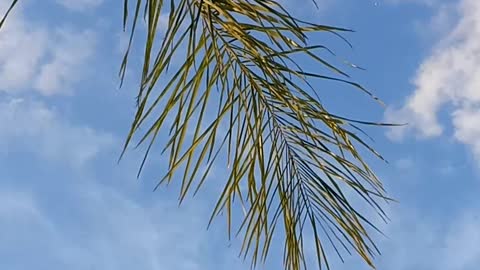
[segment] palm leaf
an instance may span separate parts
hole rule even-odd
[[[374,267],[373,256],[379,252],[368,233],[374,225],[358,212],[345,193],[352,189],[384,219],[385,215],[378,201],[387,200],[382,184],[364,160],[361,149],[365,149],[378,158],[384,159],[355,132],[363,130],[355,124],[384,125],[342,117],[328,112],[320,101],[317,90],[313,85],[314,80],[333,80],[354,88],[378,101],[377,97],[357,83],[349,80],[348,74],[322,57],[322,52],[332,53],[324,44],[309,44],[308,37],[317,34],[332,34],[345,40],[342,35],[347,29],[307,22],[293,16],[278,2],[269,0],[137,0],[132,3],[124,0],[124,29],[130,28],[130,40],[120,70],[120,76],[123,81],[131,48],[142,10],[147,25],[142,74],[137,99],[138,107],[124,146],[122,156],[135,136],[139,134],[138,145],[148,145],[140,172],[160,133],[169,129],[169,139],[162,144],[163,152],[168,152],[168,168],[158,184],[180,180],[181,189],[179,198],[181,203],[189,192],[197,192],[204,182],[213,165],[223,161],[218,158],[225,157],[228,168],[223,190],[213,211],[210,223],[218,214],[226,213],[229,236],[235,228],[237,235],[243,238],[241,253],[250,258],[253,266],[266,260],[275,234],[284,238],[284,269],[299,270],[307,267],[306,237],[313,237],[319,268],[330,267],[327,258],[328,250],[333,250],[342,258],[342,247],[348,254],[352,249],[369,265]],[[304,70],[298,59],[316,64],[316,71],[325,68],[323,73]],[[168,25],[162,25],[160,19],[168,14]],[[170,65],[174,59],[183,59],[177,67]],[[239,216],[238,207],[243,208],[243,215]],[[158,37],[160,29],[165,33]]]

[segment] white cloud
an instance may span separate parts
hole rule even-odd
[[[32,77],[34,77],[41,60],[47,51],[48,31],[42,27],[32,25],[26,22],[21,10],[21,6],[17,5],[13,12],[0,32],[0,90],[5,91],[15,91],[29,86]],[[0,14],[4,14],[7,7],[6,2],[2,1],[0,5]]]
[[[35,220],[36,225],[40,224],[45,227],[52,228],[52,224],[46,219],[44,217],[40,211],[36,208],[35,203],[31,195],[25,192],[22,192],[9,190],[7,191],[2,191],[1,194],[2,202],[0,205],[0,217],[2,217],[2,226],[13,225],[9,222],[15,220],[20,220],[28,222]]]
[[[400,109],[389,110],[386,115],[387,121],[402,122],[409,122],[409,128],[393,128],[389,134],[392,138],[401,138],[407,130],[414,130],[422,137],[433,137],[441,135],[445,129],[438,119],[439,112],[447,105],[454,107],[450,115],[454,130],[454,137],[460,142],[472,147],[477,155],[480,155],[480,132],[476,124],[480,121],[480,90],[480,38],[480,0],[462,0],[452,12],[458,11],[460,15],[458,22],[436,45],[430,56],[426,58],[419,68],[413,82],[415,86],[415,90]]]
[[[414,167],[415,163],[413,159],[410,157],[406,157],[408,158],[404,158],[398,159],[395,163],[395,167],[399,170],[406,171],[410,170]]]
[[[114,142],[114,138],[110,134],[98,132],[93,129],[86,126],[77,126],[73,125],[58,115],[56,111],[52,110],[42,103],[29,101],[20,99],[13,99],[0,102],[0,123],[2,123],[2,129],[0,129],[0,151],[5,154],[20,149],[32,153],[48,160],[60,162],[66,162],[74,166],[80,166],[94,157],[101,151],[111,146]]]
[[[463,107],[456,110],[452,115],[453,119],[453,124],[455,128],[454,137],[459,141],[463,143],[471,146],[471,149],[477,157],[480,157],[480,111],[478,107],[473,108],[467,107]]]
[[[396,211],[390,215],[392,221],[387,227],[385,234],[390,238],[381,242],[383,255],[380,259],[383,266],[392,270],[415,269],[436,269],[438,261],[432,259],[434,254],[439,251],[440,244],[444,236],[439,225],[432,223],[414,209],[409,209],[403,212]],[[441,267],[442,270],[448,270]]]
[[[459,218],[455,227],[451,227],[447,232],[444,242],[445,247],[443,250],[444,256],[441,256],[440,262],[446,270],[467,269],[476,269],[480,263],[480,229],[480,221],[478,218],[478,209],[474,211],[465,213],[465,215]]]
[[[448,2],[450,3],[444,3],[437,5],[437,10],[435,15],[430,19],[429,23],[426,28],[426,30],[421,34],[428,34],[427,31],[432,31],[436,34],[444,34],[446,30],[451,29],[452,25],[455,21],[455,17],[457,16],[456,12],[452,12],[452,10],[455,10],[455,3]]]
[[[417,269],[470,270],[478,269],[480,261],[480,247],[478,243],[480,239],[478,212],[480,208],[476,207],[457,211],[457,213],[445,212],[438,218],[434,218],[426,212],[418,210],[418,204],[408,208],[402,205],[402,209],[390,209],[389,214],[392,221],[381,230],[386,234],[387,238],[377,239],[376,243],[381,250],[382,255],[376,259],[377,268],[394,270]],[[359,270],[370,269],[360,261],[356,259],[347,261],[346,267],[338,269],[347,269],[358,268]]]
[[[480,247],[478,243],[480,236],[478,229],[480,225],[479,213],[480,209],[478,205],[472,208],[458,210],[454,212],[444,212],[436,218],[427,210],[422,210],[418,203],[409,207],[402,204],[392,208],[385,208],[391,220],[387,225],[379,228],[385,233],[386,237],[374,239],[382,254],[374,260],[378,269],[382,270],[431,269],[454,270],[477,270],[480,262]],[[333,265],[333,268],[345,270],[350,269],[367,270],[371,269],[359,258],[354,256],[350,257],[346,256],[346,264]]]
[[[80,81],[83,69],[86,68],[85,63],[94,53],[95,41],[95,36],[93,32],[87,30],[79,33],[72,30],[62,30],[57,32],[54,40],[55,44],[52,44],[51,51],[51,57],[40,67],[38,76],[36,78],[34,86],[38,91],[45,95],[50,95],[69,90],[72,83]]]
[[[48,250],[55,241],[54,237],[56,233],[55,227],[37,206],[32,194],[27,192],[2,188],[0,191],[0,228],[2,232],[0,235],[0,257],[2,257],[2,267],[14,270],[25,269],[12,264],[16,261],[20,261],[29,262],[32,266],[36,264],[39,256],[34,254],[41,250]],[[24,254],[29,254],[27,261]],[[31,241],[36,238],[40,241]],[[43,260],[48,260],[46,255]],[[36,237],[41,234],[41,238]]]
[[[63,6],[68,9],[70,9],[76,11],[84,11],[89,9],[93,9],[101,5],[104,1],[105,0],[56,0],[57,3]]]
[[[41,23],[27,20],[23,13],[21,4],[17,6],[0,31],[0,91],[12,94],[30,90],[34,90],[44,95],[49,95],[68,92],[74,83],[80,79],[86,67],[86,63],[90,60],[95,48],[95,36],[93,32],[87,30],[69,29],[46,29]],[[7,6],[3,1],[0,5],[0,14],[4,14]]]
[[[2,265],[11,270],[35,268],[40,269],[97,269],[114,270],[131,269],[154,270],[174,269],[179,270],[224,269],[235,269],[241,264],[234,254],[219,248],[213,235],[205,230],[206,223],[209,214],[201,203],[193,204],[178,208],[173,200],[163,199],[148,206],[132,199],[121,192],[103,185],[80,181],[72,193],[63,198],[52,194],[54,200],[62,199],[62,204],[55,207],[45,207],[45,201],[37,194],[16,191],[0,192],[0,240],[9,240],[0,242],[0,257],[8,253],[13,260],[2,261]],[[29,252],[29,259],[25,260],[15,256],[21,256],[25,251]]]

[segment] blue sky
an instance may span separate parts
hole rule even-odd
[[[247,267],[237,256],[237,246],[230,247],[220,220],[207,232],[206,226],[213,201],[210,196],[215,190],[210,187],[178,209],[174,187],[151,192],[164,166],[159,155],[153,155],[140,181],[135,178],[141,156],[140,151],[130,151],[120,164],[116,162],[133,113],[136,84],[134,71],[128,72],[125,86],[119,90],[117,73],[126,38],[121,31],[121,4],[112,0],[62,0],[32,1],[26,0],[21,2],[0,33],[0,201],[0,268],[9,270],[32,269],[174,269],[185,270],[208,269],[243,269]],[[388,106],[383,108],[351,89],[329,88],[324,92],[329,107],[345,115],[366,119],[409,123],[408,127],[391,129],[368,128],[369,133],[375,138],[375,146],[390,162],[389,166],[372,159],[372,164],[387,186],[389,194],[401,202],[386,207],[392,222],[380,225],[388,238],[376,236],[383,255],[376,260],[379,269],[398,270],[474,270],[480,263],[480,203],[476,195],[480,189],[480,90],[480,0],[339,0],[317,0],[321,8],[317,11],[309,1],[301,2],[281,1],[295,12],[318,23],[333,24],[352,28],[357,31],[347,36],[354,46],[353,50],[333,39],[327,40],[337,54],[339,63],[344,59],[364,67],[368,71],[350,70],[354,78],[373,90]],[[333,269],[365,269],[355,257],[348,257],[344,265],[332,254]],[[279,265],[282,258],[272,255],[265,270]],[[222,167],[215,167],[210,181],[221,181]],[[139,53],[133,55],[132,64],[140,64]],[[1,0],[0,7],[2,14],[9,1]]]

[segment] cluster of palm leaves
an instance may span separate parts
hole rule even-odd
[[[350,202],[348,194],[353,191],[372,207],[381,217],[385,216],[377,201],[387,199],[381,183],[363,159],[359,148],[365,149],[382,159],[359,135],[364,131],[357,125],[379,124],[357,121],[332,114],[323,107],[313,79],[332,80],[362,91],[376,100],[375,96],[358,84],[348,80],[348,75],[321,56],[330,52],[326,46],[308,43],[308,37],[315,34],[341,35],[346,29],[311,23],[292,16],[279,2],[271,0],[139,0],[131,2],[124,0],[124,28],[130,30],[130,42],[120,70],[122,81],[127,68],[130,51],[139,33],[138,25],[142,17],[146,22],[144,56],[137,102],[137,110],[125,144],[124,152],[138,135],[138,145],[146,145],[145,161],[153,146],[161,145],[164,152],[169,153],[168,169],[159,183],[181,182],[180,201],[190,192],[195,193],[202,186],[213,166],[225,163],[229,174],[218,180],[224,186],[212,215],[212,219],[222,213],[226,216],[229,235],[231,231],[243,238],[241,254],[251,259],[253,266],[265,261],[275,235],[283,239],[285,269],[297,270],[307,268],[307,245],[314,245],[319,268],[329,267],[327,257],[328,249],[342,255],[341,249],[356,251],[370,266],[374,266],[372,258],[378,252],[368,232],[375,227]],[[325,67],[324,72],[313,72],[305,69],[298,61],[316,63],[315,70]],[[168,140],[158,141],[158,135],[168,134]],[[172,66],[171,61],[182,59],[178,65]]]

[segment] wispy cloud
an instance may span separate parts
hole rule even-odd
[[[112,145],[115,140],[113,136],[107,133],[99,132],[87,126],[77,126],[70,123],[59,115],[55,110],[49,108],[44,103],[20,99],[7,99],[0,102],[0,121],[3,127],[0,130],[0,150],[4,155],[20,149],[44,159],[74,166],[81,166],[96,156],[99,152],[107,149]]]
[[[27,88],[31,83],[31,78],[34,77],[43,56],[46,54],[48,46],[48,30],[40,26],[35,26],[26,22],[20,5],[17,9],[15,9],[2,29],[0,37],[0,90],[12,92],[23,88]],[[0,15],[5,13],[7,6],[7,1],[0,2]]]
[[[472,211],[468,211],[464,213],[456,219],[456,224],[448,229],[442,244],[444,256],[440,256],[440,264],[444,266],[446,270],[467,269],[476,269],[480,263],[480,247],[478,243],[480,243],[480,226],[479,209],[473,209]]]
[[[387,237],[378,239],[376,242],[381,249],[382,255],[376,259],[378,269],[402,270],[409,269],[476,270],[480,262],[480,247],[478,243],[480,236],[478,229],[480,225],[479,214],[480,208],[477,204],[471,208],[459,210],[455,212],[444,212],[445,216],[433,217],[430,213],[420,209],[418,205],[408,207],[404,206],[386,209],[392,221],[388,225],[381,228]],[[347,258],[346,263],[338,265],[337,269],[353,269],[366,270],[370,268],[356,258]]]
[[[474,0],[462,0],[452,12],[459,12],[460,17],[454,28],[444,35],[427,58],[423,62],[419,68],[413,82],[416,90],[407,99],[405,103],[401,108],[388,111],[386,117],[388,121],[403,122],[409,122],[409,128],[395,128],[388,134],[393,138],[402,138],[409,129],[414,130],[422,137],[433,137],[441,135],[444,131],[444,126],[439,119],[438,114],[444,107],[449,106],[454,107],[449,118],[454,128],[453,135],[457,141],[470,146],[475,154],[480,158],[480,130],[476,124],[480,121],[480,70],[480,40],[478,36],[480,32],[480,1]]]
[[[94,53],[96,40],[95,33],[89,30],[84,30],[65,28],[47,28],[40,22],[27,20],[20,5],[14,11],[7,21],[0,33],[0,91],[6,92],[10,94],[33,90],[44,95],[67,93],[71,90],[73,84],[79,81],[86,69],[86,65]],[[0,14],[3,14],[7,6],[3,1],[0,5]]]
[[[175,269],[182,270],[225,269],[224,262],[229,261],[229,269],[236,269],[240,261],[225,249],[218,249],[214,235],[205,230],[207,213],[202,204],[188,205],[179,209],[174,202],[167,199],[159,199],[155,204],[148,206],[133,200],[127,195],[115,189],[84,180],[77,188],[81,188],[83,192],[74,192],[65,196],[61,205],[54,207],[45,207],[46,202],[38,194],[12,190],[0,192],[0,229],[2,233],[0,245],[0,257],[4,258],[7,253],[10,259],[2,262],[2,266],[12,269],[32,268],[32,264],[38,269],[100,269],[111,270],[133,269],[152,270]],[[30,254],[28,260],[20,259],[26,250]]]
[[[95,44],[95,34],[88,30],[80,32],[70,29],[62,29],[51,35],[55,43],[50,48],[51,57],[42,64],[39,69],[39,73],[34,82],[34,88],[45,95],[50,95],[70,90],[72,84],[81,80],[82,71],[90,67],[86,65],[87,60],[93,55]]]
[[[84,11],[86,10],[95,8],[101,5],[104,1],[105,0],[56,0],[57,3],[65,7],[66,8],[76,11]]]
[[[414,161],[411,157],[405,157],[407,158],[403,158],[396,160],[394,164],[397,169],[402,171],[406,171],[410,170],[415,166]]]
[[[397,220],[389,227],[387,234],[392,237],[392,240],[386,242],[384,247],[385,253],[382,264],[391,269],[435,269],[454,270],[461,269],[465,270],[476,269],[480,261],[480,246],[477,245],[480,240],[480,234],[477,229],[480,225],[480,221],[477,214],[479,210],[478,208],[466,209],[461,210],[457,213],[444,213],[449,215],[449,222],[442,222],[443,218],[439,220],[431,218],[412,208],[408,209],[404,207],[403,212],[393,217]]]

